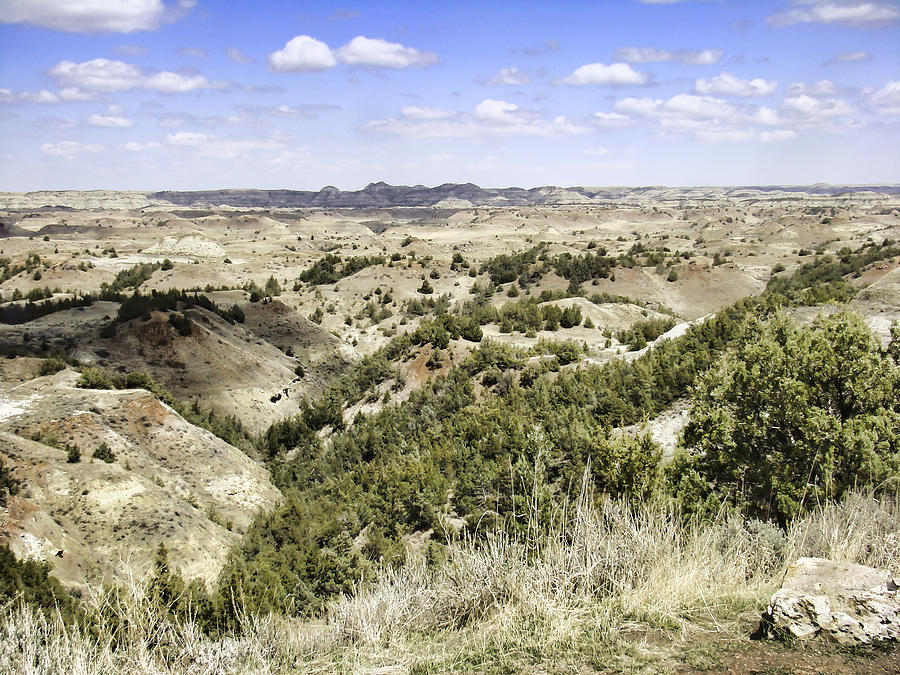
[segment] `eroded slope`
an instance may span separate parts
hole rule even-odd
[[[97,391],[75,388],[78,373],[69,370],[22,382],[0,381],[0,457],[24,487],[0,513],[0,543],[7,543],[17,556],[53,560],[56,576],[69,585],[97,584],[101,579],[125,581],[131,573],[139,576],[148,570],[160,542],[170,550],[170,562],[187,577],[213,582],[231,549],[258,511],[272,508],[281,495],[270,483],[268,472],[243,453],[204,430],[187,423],[180,415],[144,390]],[[116,457],[109,463],[91,456],[103,442]],[[70,462],[66,444],[80,449],[80,461]]]

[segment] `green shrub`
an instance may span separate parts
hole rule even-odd
[[[101,369],[96,367],[87,367],[82,370],[81,375],[76,382],[76,386],[80,388],[91,389],[114,389],[115,385],[109,375]]]
[[[684,432],[685,445],[691,450],[698,475],[748,513],[785,522],[800,513],[802,506],[840,497],[852,487],[888,484],[900,476],[900,368],[881,351],[879,343],[859,317],[846,313],[818,319],[811,327],[798,327],[782,314],[768,321],[750,320],[736,350],[702,378],[695,394],[691,419]]]
[[[116,457],[115,455],[106,442],[102,442],[93,452],[92,457],[103,461],[107,463],[111,463],[115,461]]]
[[[52,357],[43,360],[37,371],[38,376],[45,376],[54,374],[66,368],[68,364],[64,358],[58,357]]]
[[[7,503],[8,496],[17,494],[19,489],[19,481],[13,477],[10,471],[6,467],[2,458],[0,458],[0,506],[5,507]]]
[[[49,563],[32,560],[18,560],[6,544],[0,546],[0,605],[5,606],[19,599],[26,605],[39,609],[47,619],[52,619],[58,612],[64,623],[71,624],[75,621],[79,614],[76,603],[65,591],[57,579],[50,575],[51,567]]]

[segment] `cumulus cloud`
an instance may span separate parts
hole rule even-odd
[[[861,0],[795,0],[793,8],[771,15],[766,19],[769,24],[776,27],[782,27],[802,23],[833,24],[841,24],[865,27],[883,25],[897,20],[900,16],[900,10],[897,6],[884,2]]]
[[[325,43],[306,35],[299,35],[287,42],[284,48],[269,54],[268,59],[269,64],[272,69],[279,72],[305,72],[326,70],[336,65],[337,61],[330,47]]]
[[[88,125],[101,127],[114,128],[129,128],[134,125],[132,120],[122,116],[122,109],[118,106],[113,105],[109,107],[104,115],[97,114],[93,114],[87,117],[85,121]]]
[[[614,54],[615,59],[629,63],[648,63],[673,61],[687,64],[706,65],[715,64],[721,60],[723,53],[721,49],[688,50],[670,50],[651,48],[624,47],[617,50]]]
[[[13,92],[8,89],[0,89],[0,102],[5,103],[18,103],[23,102],[28,103],[51,104],[59,103],[60,100],[57,94],[46,90],[42,90],[37,92],[24,91],[20,92]]]
[[[627,63],[615,63],[608,65],[600,63],[595,63],[582,66],[569,75],[554,83],[575,86],[598,85],[639,85],[646,84],[649,78],[646,74],[634,70]]]
[[[485,99],[476,106],[472,112],[417,106],[403,107],[400,117],[368,122],[361,127],[363,132],[415,138],[463,138],[485,136],[567,136],[591,133],[593,129],[589,123],[560,116],[551,119],[535,111],[525,110],[513,103],[494,99]]]
[[[777,110],[768,107],[736,104],[721,98],[688,94],[678,94],[666,100],[660,99],[631,97],[619,100],[614,105],[614,111],[633,119],[642,120],[659,133],[666,136],[687,134],[703,142],[732,142],[756,140],[768,143],[788,141],[797,137],[798,130],[838,132],[851,127],[852,123],[844,119],[853,109],[842,102],[835,101],[821,102],[816,99],[800,100],[788,100]]]
[[[91,144],[85,144],[74,141],[64,141],[57,143],[45,143],[40,146],[40,151],[45,155],[67,159],[72,159],[84,155],[97,153],[103,151],[103,146]]]
[[[0,103],[23,103],[54,104],[68,102],[90,101],[96,99],[94,94],[75,87],[68,87],[55,92],[44,90],[36,92],[25,91],[19,92],[13,92],[8,89],[0,89]]]
[[[297,72],[326,70],[335,66],[339,61],[349,65],[376,68],[402,69],[416,66],[423,67],[437,62],[436,54],[380,39],[357,36],[347,44],[333,51],[326,43],[306,35],[299,35],[290,40],[283,49],[269,54],[268,61],[273,70],[281,72]]]
[[[160,0],[80,0],[62,2],[58,0],[4,0],[0,5],[0,23],[31,24],[44,28],[66,32],[81,33],[111,32],[116,33],[130,33],[143,30],[155,30],[182,17],[196,4],[196,0],[179,0],[173,3],[165,3]]]
[[[900,81],[892,80],[870,95],[869,99],[879,113],[893,115],[900,115]]]
[[[139,87],[154,90],[164,93],[184,93],[196,90],[212,88],[219,88],[225,84],[212,86],[203,75],[192,75],[188,76],[168,71],[161,71],[147,76]]]
[[[529,74],[520,70],[516,66],[502,68],[499,72],[492,76],[487,78],[481,78],[477,81],[481,84],[492,86],[503,85],[513,85],[518,86],[530,84],[532,80]]]
[[[775,92],[777,85],[777,81],[767,81],[761,78],[755,78],[751,80],[746,80],[724,71],[720,75],[710,78],[701,78],[696,80],[694,89],[695,93],[706,95],[746,97],[757,97],[768,96]]]
[[[141,89],[155,90],[164,93],[182,93],[201,89],[222,88],[228,86],[222,82],[209,82],[203,75],[184,75],[168,71],[163,71],[147,74],[138,66],[121,61],[100,58],[80,63],[69,61],[60,61],[47,72],[53,78],[62,86],[90,91],[114,92]]]
[[[226,55],[232,62],[246,64],[252,63],[253,59],[239,50],[235,48],[228,48],[224,50]]]
[[[348,65],[401,69],[416,66],[425,66],[437,63],[437,55],[431,52],[423,51],[397,43],[392,43],[380,38],[376,39],[358,36],[346,45],[338,49],[335,53],[340,60]]]
[[[804,120],[816,120],[853,115],[857,110],[848,103],[839,99],[818,99],[804,94],[799,96],[786,98],[780,106],[780,112],[787,117]]]

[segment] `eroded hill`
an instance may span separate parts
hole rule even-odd
[[[72,370],[30,379],[37,362],[23,359],[4,364],[0,393],[0,456],[23,488],[9,499],[0,528],[0,541],[20,556],[52,561],[56,576],[67,585],[97,587],[101,580],[125,582],[148,571],[160,543],[170,551],[170,563],[186,577],[214,583],[229,552],[258,513],[272,508],[281,495],[270,483],[269,472],[241,452],[206,431],[192,425],[146,390],[102,391],[75,387],[79,375]],[[101,445],[110,452],[94,457]]]

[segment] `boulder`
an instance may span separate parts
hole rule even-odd
[[[900,597],[897,592],[900,580],[887,571],[854,564],[839,563],[819,558],[800,558],[789,567],[781,588],[772,596],[768,610],[770,633],[787,633],[799,638],[808,638],[818,634],[844,645],[850,645],[900,639]]]

